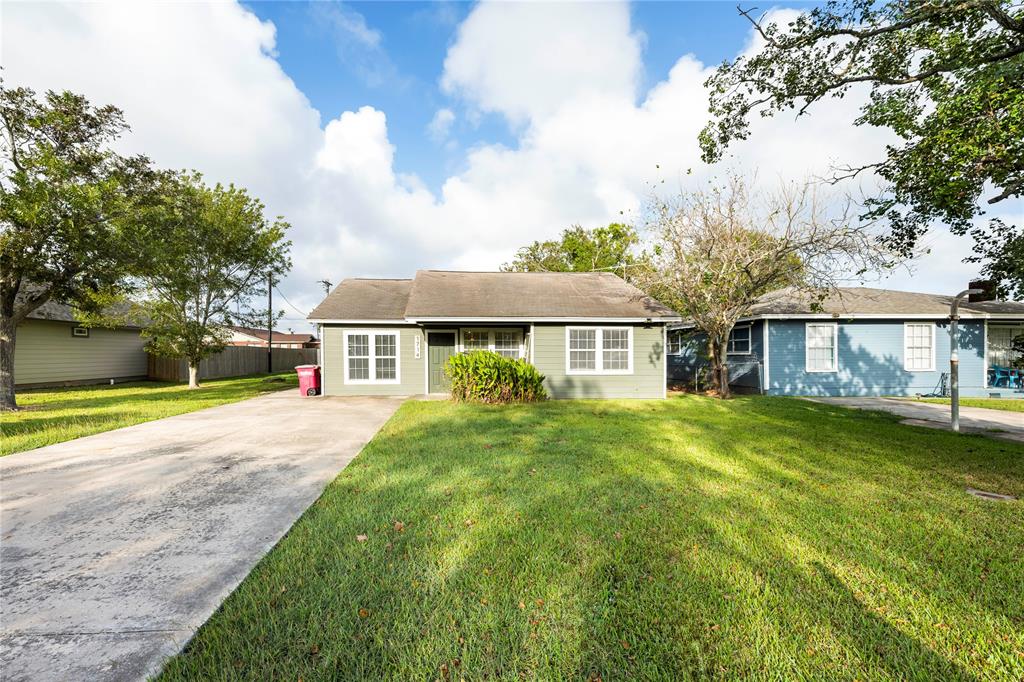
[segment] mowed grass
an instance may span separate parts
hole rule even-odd
[[[269,392],[297,386],[297,376],[292,372],[275,375],[262,375],[202,382],[199,390],[188,390],[187,384],[160,382],[138,382],[112,385],[18,391],[17,398],[20,410],[15,412],[0,412],[0,456],[14,453],[143,422],[241,400]]]
[[[435,402],[407,402],[162,673],[161,680],[246,679],[522,680],[833,679],[1023,679],[1024,672],[1024,502],[992,502],[967,495],[964,486],[1024,496],[1024,447],[1004,442],[898,425],[892,416],[782,398],[739,398],[726,402],[686,395],[665,401],[572,402],[486,407]]]
[[[960,405],[963,407],[973,407],[991,409],[1024,413],[1024,399],[1017,399],[1009,398],[1005,399],[991,398],[960,398]],[[913,401],[949,405],[951,400],[948,398],[914,398]]]

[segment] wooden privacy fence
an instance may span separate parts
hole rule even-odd
[[[267,372],[267,347],[227,347],[223,352],[205,359],[200,363],[199,380],[243,376]],[[165,358],[148,355],[148,378],[166,381],[187,381],[189,376],[186,360]],[[305,364],[317,364],[317,349],[313,348],[291,349],[287,348],[273,348],[272,355],[274,372],[293,370],[295,366]]]

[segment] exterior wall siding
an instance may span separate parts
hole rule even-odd
[[[904,320],[838,321],[838,372],[807,372],[805,354],[805,320],[771,320],[769,324],[769,395],[866,396],[885,395],[900,396],[932,393],[938,389],[944,372],[948,373],[949,361],[948,322],[937,322],[935,332],[935,354],[934,371],[908,371],[904,369]],[[984,321],[962,320],[960,324],[960,386],[962,395],[985,395]]]
[[[144,350],[144,342],[138,330],[91,328],[88,337],[73,337],[71,333],[72,323],[29,319],[18,326],[16,339],[15,380],[17,385],[106,382],[112,379],[144,378],[147,374],[147,355]]]
[[[751,345],[749,354],[731,354],[726,357],[730,372],[730,385],[735,391],[750,392],[758,392],[762,391],[764,346],[763,321],[759,320],[751,323]],[[705,333],[695,332],[685,337],[680,352],[668,355],[670,380],[684,383],[690,385],[694,382],[695,372],[702,368],[711,367],[708,359],[707,338]]]
[[[352,326],[324,325],[322,329],[322,382],[325,395],[351,396],[356,395],[415,395],[425,393],[425,366],[427,355],[423,330],[412,326]],[[344,349],[344,339],[343,332],[347,329],[365,329],[395,331],[399,337],[399,383],[389,384],[345,384]],[[421,351],[419,360],[415,356],[415,337],[420,339]]]
[[[630,398],[659,399],[664,397],[665,383],[665,354],[662,325],[655,325],[648,329],[633,325],[633,373],[618,375],[566,375],[566,325],[539,325],[534,326],[533,351],[533,364],[546,376],[545,385],[551,397],[557,399],[582,398]],[[589,325],[581,323],[569,326],[599,326],[614,327],[623,325]]]

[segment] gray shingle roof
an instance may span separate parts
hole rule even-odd
[[[29,313],[25,318],[29,319],[55,321],[73,323],[78,321],[72,307],[58,301],[50,300],[45,302],[39,307]],[[135,320],[119,326],[119,328],[136,329],[144,327],[143,321]],[[111,314],[120,315],[128,309],[124,304],[107,309]],[[28,295],[28,291],[25,287],[18,295],[19,300]]]
[[[356,279],[345,279],[309,314],[308,319],[383,320],[404,320],[406,306],[413,281],[409,279]]]
[[[945,295],[907,292],[873,288],[840,288],[837,294],[830,295],[821,302],[821,309],[814,310],[810,295],[785,288],[765,295],[753,307],[751,316],[768,315],[786,315],[831,314],[839,316],[846,315],[923,315],[948,316],[953,297]],[[960,305],[961,315],[1012,314],[1024,317],[1024,302],[990,301],[973,303],[965,302]]]
[[[414,280],[344,280],[310,315],[310,319],[381,320],[459,318],[475,319],[502,318],[540,319],[551,318],[677,318],[678,314],[611,273],[548,273],[468,272],[420,270]]]

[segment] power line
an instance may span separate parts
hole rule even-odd
[[[308,314],[300,310],[295,306],[287,299],[275,284],[274,288],[281,297],[287,304],[304,318]]]

